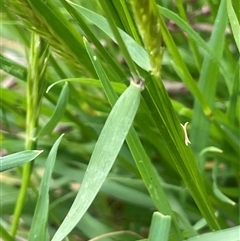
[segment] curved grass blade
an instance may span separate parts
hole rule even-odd
[[[133,40],[130,36],[120,29],[118,29],[121,36],[128,50],[131,57],[136,64],[147,71],[149,71],[152,69],[151,66],[150,61],[146,52],[140,45]],[[110,28],[106,19],[100,15],[97,14],[81,6],[68,1],[68,3],[75,7],[87,20],[95,25],[104,32],[112,39],[116,42],[116,40]]]
[[[218,168],[219,162],[217,161],[215,161],[212,173],[213,185],[213,191],[217,198],[218,198],[224,202],[228,203],[229,204],[234,206],[235,204],[236,206],[236,203],[224,194],[221,191],[218,187],[217,181],[218,175]]]
[[[158,6],[159,12],[165,17],[171,20],[175,23],[183,30],[188,34],[190,38],[194,40],[198,45],[199,46],[207,52],[213,59],[217,60],[217,59],[214,53],[211,49],[207,44],[193,28],[180,17],[176,14],[168,9],[160,6]]]
[[[49,201],[49,189],[50,181],[56,158],[58,147],[61,141],[64,134],[62,134],[57,140],[54,144],[50,152],[46,161],[46,166],[42,181],[40,186],[39,195],[36,206],[33,218],[29,237],[28,241],[39,241],[37,240],[45,241],[49,240],[49,238],[47,232],[47,221],[48,217]]]
[[[65,79],[62,79],[58,81],[55,82],[48,87],[46,92],[49,92],[50,89],[57,84],[59,84],[65,82],[77,82],[82,84],[91,85],[98,87],[102,87],[100,80],[89,78],[69,78]],[[112,83],[114,90],[118,93],[122,93],[126,88],[124,84],[116,82],[114,82]]]
[[[24,164],[33,160],[43,152],[42,150],[26,150],[28,151],[23,151],[12,154],[2,157],[0,157],[0,172],[2,172],[10,169]]]
[[[46,134],[50,134],[64,114],[65,111],[67,106],[69,95],[69,90],[68,83],[65,83],[65,84],[59,98],[54,112],[48,123],[46,124],[40,132],[38,136],[38,137],[42,136]]]
[[[79,191],[75,199],[73,204],[63,222],[53,237],[52,241],[60,241],[70,232],[83,216],[91,204],[102,185],[114,162],[119,152],[131,126],[139,105],[140,101],[141,86],[131,82],[131,84],[124,92],[117,101],[109,115],[100,135],[93,152]]]

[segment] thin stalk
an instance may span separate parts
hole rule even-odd
[[[46,67],[48,56],[48,44],[35,34],[32,34],[31,39],[30,52],[29,57],[27,83],[27,93],[26,100],[27,104],[26,111],[26,130],[25,149],[27,150],[36,149],[37,145],[37,139],[35,138],[37,130],[38,124],[38,120],[40,112],[41,101],[45,88],[44,75]],[[16,234],[20,218],[26,197],[33,165],[33,161],[24,165],[22,175],[22,183],[17,201],[15,207],[10,233],[14,237]]]

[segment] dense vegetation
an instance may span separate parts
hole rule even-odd
[[[1,0],[1,97],[0,105],[1,121],[1,199],[0,238],[5,241],[24,240],[48,241],[73,240],[124,240],[175,241],[179,240],[200,241],[239,241],[239,149],[240,101],[239,97],[240,1],[223,0],[177,1],[145,0],[102,0],[98,1],[76,0],[71,1],[59,0]]]

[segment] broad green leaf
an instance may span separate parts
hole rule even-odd
[[[42,179],[39,191],[39,194],[34,214],[30,231],[29,237],[28,241],[35,241],[33,240],[40,241],[38,240],[44,241],[48,241],[49,239],[47,232],[47,226],[49,210],[49,189],[51,177],[53,170],[56,158],[58,147],[61,141],[64,134],[62,134],[56,141],[53,146],[50,152],[46,161],[45,172]]]
[[[28,151],[23,151],[12,154],[6,156],[0,157],[0,172],[2,172],[10,169],[24,164],[33,160],[43,152],[42,150],[26,150]]]
[[[119,152],[131,126],[139,105],[140,99],[141,87],[132,83],[119,98],[109,115],[96,144],[82,182],[81,187],[66,217],[53,237],[52,241],[60,241],[70,232],[79,221],[85,213],[93,201],[102,185],[112,166]]]

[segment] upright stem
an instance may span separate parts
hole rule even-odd
[[[48,44],[35,34],[32,32],[30,49],[28,66],[27,89],[26,104],[27,102],[26,111],[26,126],[25,149],[28,150],[37,149],[37,140],[35,137],[37,133],[38,121],[40,112],[41,100],[43,96],[45,88],[45,85],[43,77],[46,69],[48,57],[49,56],[48,49]],[[33,165],[33,161],[23,166],[22,177],[22,181],[20,190],[19,195],[15,207],[12,224],[10,232],[14,238],[16,234],[20,218],[24,204],[30,179],[32,169]]]

